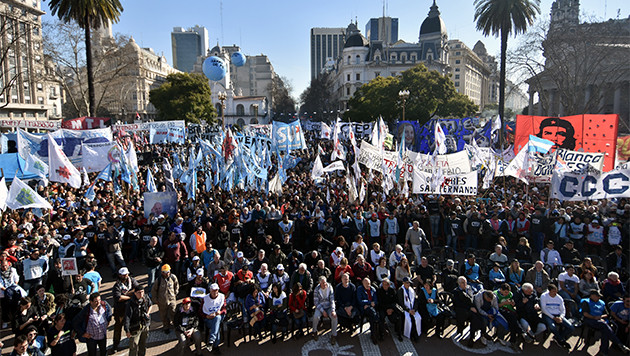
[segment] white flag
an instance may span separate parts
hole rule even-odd
[[[82,167],[83,186],[84,187],[89,186],[90,184],[90,183],[87,171],[85,167]]]
[[[508,165],[505,169],[503,175],[508,176],[512,176],[517,178],[527,184],[528,184],[526,177],[528,172],[529,158],[529,144],[526,144],[519,152],[516,156]]]
[[[491,133],[494,134],[494,132],[495,132],[501,129],[501,121],[499,116],[497,114],[492,120]]]
[[[353,180],[350,175],[346,175],[346,183],[348,187],[348,199],[350,204],[354,204],[359,199],[358,195],[357,188]]]
[[[434,133],[436,147],[435,148],[435,152],[437,152],[437,154],[446,154],[447,152],[446,142],[446,138],[443,130],[441,126],[437,120],[436,119],[435,126],[435,135]]]
[[[52,209],[51,204],[42,197],[29,186],[16,177],[15,177],[9,190],[6,202],[7,207],[13,210],[24,208],[24,209],[31,208]]]
[[[332,172],[338,170],[345,170],[345,167],[342,161],[336,161],[323,168],[323,172],[326,173]]]
[[[314,180],[322,176],[323,176],[324,172],[323,169],[323,165],[321,161],[320,157],[318,154],[314,163],[311,175],[312,179]]]
[[[331,155],[331,160],[340,159],[345,161],[346,157],[346,152],[344,147],[342,143],[341,142],[341,138],[340,125],[335,124],[335,127],[333,135],[333,151]],[[340,121],[338,118],[338,122]]]
[[[4,211],[6,208],[7,199],[8,195],[8,191],[5,180],[5,177],[2,177],[2,179],[0,179],[0,211]]]
[[[40,177],[46,177],[49,171],[49,167],[47,164],[31,153],[28,153],[28,157],[26,161],[25,169],[26,171],[37,175]]]
[[[67,183],[72,187],[77,189],[81,187],[81,175],[77,168],[71,163],[61,148],[50,134],[48,134],[48,144],[49,166],[49,180],[63,183]]]
[[[330,140],[332,135],[332,131],[331,127],[326,124],[327,123],[322,122],[321,125],[321,131],[320,138]]]

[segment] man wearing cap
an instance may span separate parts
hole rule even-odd
[[[288,274],[285,271],[283,264],[278,264],[275,269],[275,272],[272,274],[271,279],[271,283],[274,284],[278,283],[281,287],[282,292],[283,291],[287,291],[289,286],[290,278]]]
[[[148,288],[151,289],[157,277],[158,270],[163,261],[164,253],[163,249],[158,244],[158,238],[154,236],[150,238],[149,244],[146,248],[145,253],[145,264],[147,268],[148,278]]]
[[[413,221],[412,225],[407,231],[405,239],[405,248],[410,246],[416,258],[416,265],[420,265],[421,261],[422,250],[422,246],[423,242],[428,243],[426,236],[424,232],[420,227],[419,221]]]
[[[177,277],[171,273],[171,266],[165,263],[161,268],[161,275],[153,286],[151,292],[151,297],[153,304],[157,304],[162,322],[163,331],[168,335],[173,324],[173,319],[175,311],[177,295],[179,291],[179,285]]]
[[[630,353],[630,349],[617,337],[607,321],[609,317],[607,313],[606,306],[599,291],[594,289],[590,293],[590,298],[581,300],[581,308],[585,324],[593,329],[601,332],[600,354],[608,355],[609,343],[611,341],[620,348],[623,353]]]
[[[197,311],[191,306],[191,298],[187,297],[183,299],[183,300],[181,305],[177,307],[174,318],[174,323],[176,326],[176,334],[178,339],[178,343],[176,347],[176,354],[180,355],[184,355],[184,350],[190,342],[194,342],[196,355],[201,355],[201,335],[198,329],[199,320]]]
[[[411,281],[409,277],[403,277],[403,286],[401,286],[397,293],[398,300],[398,304],[402,309],[404,314],[403,319],[403,335],[415,342],[421,333],[421,317],[418,311],[418,300],[415,291],[411,285]]]
[[[118,279],[114,285],[113,289],[114,305],[114,321],[115,321],[113,342],[112,351],[114,353],[116,352],[121,339],[121,335],[124,322],[127,305],[129,301],[134,294],[134,289],[140,285],[138,283],[134,278],[129,276],[129,271],[126,267],[122,267],[118,272]]]
[[[236,254],[236,258],[233,263],[232,268],[232,272],[235,274],[243,268],[243,266],[248,265],[249,267],[249,262],[247,259],[246,260],[242,251],[238,251]]]
[[[268,258],[269,262],[269,265],[273,267],[277,266],[279,264],[284,264],[287,258],[286,254],[283,253],[279,244],[275,244],[273,248],[273,251],[269,254]]]
[[[203,298],[202,303],[202,313],[206,327],[208,331],[208,340],[207,345],[208,351],[212,351],[214,347],[218,351],[218,347],[220,340],[220,327],[226,312],[225,296],[219,291],[219,286],[217,283],[213,283],[210,287],[210,293]]]
[[[58,247],[57,252],[59,258],[61,258],[74,257],[74,254],[76,246],[72,243],[72,239],[71,235],[67,234],[63,236],[62,240],[62,244]]]
[[[150,313],[151,301],[145,294],[144,287],[137,285],[134,289],[126,308],[124,320],[124,326],[129,343],[129,356],[145,356],[147,347],[146,343],[148,336],[148,332],[151,320]]]

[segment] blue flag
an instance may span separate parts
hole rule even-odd
[[[157,192],[157,188],[155,184],[154,179],[153,177],[150,169],[148,169],[147,172],[146,182],[146,186],[147,192]]]

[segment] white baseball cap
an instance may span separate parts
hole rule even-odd
[[[210,290],[218,290],[220,289],[218,284],[216,283],[214,283],[210,285]]]
[[[123,268],[120,268],[118,273],[120,274],[118,275],[125,275],[129,274],[129,271],[127,267],[122,267]]]
[[[236,255],[238,259],[239,258],[242,258],[244,256],[243,253],[244,252],[238,251]]]

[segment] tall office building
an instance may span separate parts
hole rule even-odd
[[[312,28],[310,36],[311,50],[311,79],[317,78],[326,68],[332,69],[336,60],[341,54],[345,41],[345,28],[340,27],[338,28]]]
[[[174,27],[171,34],[172,44],[173,64],[176,69],[187,72],[191,72],[198,56],[206,56],[209,49],[209,43],[208,32],[206,28],[197,25],[191,28],[185,29],[182,27]]]
[[[366,36],[369,41],[382,41],[387,44],[392,44],[398,41],[398,26],[399,20],[398,18],[384,17],[378,18],[371,18],[368,22],[365,27],[365,32]]]

